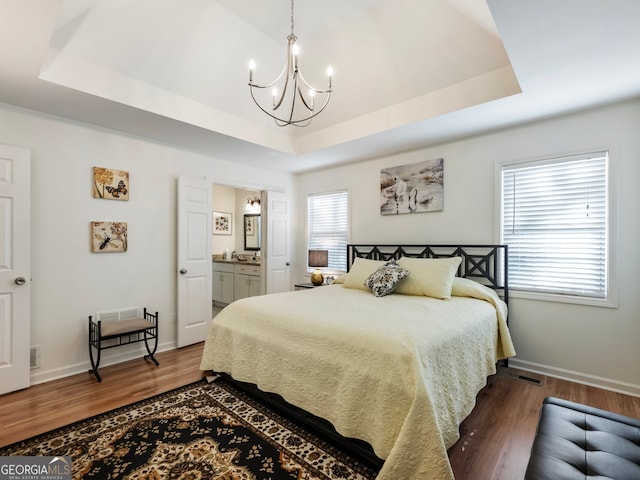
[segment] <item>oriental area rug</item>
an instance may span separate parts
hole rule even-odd
[[[222,380],[210,383],[204,380],[73,424],[0,449],[0,456],[40,456],[71,457],[73,479],[132,479],[291,480],[368,480],[376,478],[376,470],[319,437]]]

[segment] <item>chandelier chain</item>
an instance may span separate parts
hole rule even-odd
[[[291,0],[291,15],[290,19],[291,27],[291,35],[294,35],[294,0]]]

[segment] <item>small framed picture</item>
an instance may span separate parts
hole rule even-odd
[[[125,171],[111,169],[98,167],[93,167],[93,197],[107,199],[129,201],[129,172]]]
[[[126,252],[128,248],[127,222],[109,222],[95,221],[91,223],[91,236],[92,252],[96,253],[119,252]]]
[[[213,235],[232,235],[232,214],[224,212],[213,212]]]

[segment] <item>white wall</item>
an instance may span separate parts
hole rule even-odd
[[[640,241],[640,187],[640,100],[628,102],[415,151],[374,159],[364,162],[300,175],[297,180],[296,204],[305,206],[307,194],[345,188],[349,190],[351,242],[370,243],[490,243],[498,241],[495,164],[504,161],[541,158],[605,148],[609,149],[617,171],[614,178],[617,222],[617,278],[619,285],[619,308],[612,309],[511,298],[510,327],[518,355],[512,364],[537,371],[640,395],[640,261],[637,254]],[[444,157],[444,180],[445,198],[444,211],[383,217],[379,212],[379,180],[381,168],[411,163]],[[294,240],[297,245],[306,245],[305,231],[299,229]],[[299,248],[296,265],[304,265],[305,248]],[[295,281],[304,281],[304,267],[297,267]]]
[[[214,184],[212,190],[212,211],[232,213],[232,222],[231,235],[213,235],[212,242],[212,254],[221,255],[227,249],[230,256],[234,250],[240,254],[247,253],[244,249],[244,215],[246,212],[246,204],[247,198],[260,197],[260,191],[237,188],[233,186]],[[252,255],[256,252],[250,252]],[[259,213],[257,209],[255,213]]]
[[[176,298],[176,187],[178,176],[208,177],[212,182],[233,185],[255,184],[260,188],[292,192],[294,179],[291,175],[243,166],[204,154],[109,130],[0,104],[0,143],[24,147],[32,151],[32,310],[31,329],[32,345],[41,345],[42,368],[32,371],[32,383],[84,371],[89,367],[87,340],[87,316],[97,311],[132,306],[145,306],[160,312],[160,344],[163,349],[173,348],[175,344]],[[89,225],[92,220],[128,221],[129,249],[126,253],[95,254],[90,251]],[[92,166],[98,166],[130,171],[130,200],[126,202],[92,198]],[[120,355],[139,350],[140,344],[106,351],[103,365]]]
[[[221,254],[227,249],[229,256],[234,251],[236,243],[237,227],[235,211],[236,211],[235,187],[223,185],[214,184],[212,188],[212,210],[218,212],[232,213],[232,235],[223,235],[217,234],[212,236],[212,254]]]

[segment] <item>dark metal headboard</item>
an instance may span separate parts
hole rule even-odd
[[[462,257],[462,261],[457,272],[457,276],[473,279],[495,290],[502,296],[504,301],[508,304],[508,245],[401,245],[347,244],[347,272],[356,257],[386,261],[403,257],[424,258]]]

